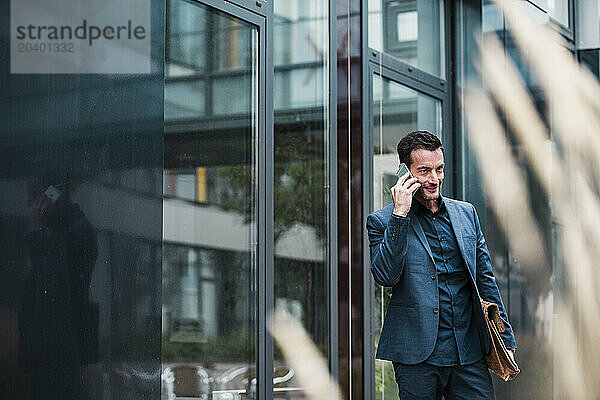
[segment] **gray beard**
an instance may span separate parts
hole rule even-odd
[[[427,201],[436,200],[439,196],[441,192],[442,184],[441,186],[441,182],[438,187],[438,194],[429,196],[430,195],[426,195],[423,187],[420,187],[415,194],[415,197],[417,197],[423,200]]]

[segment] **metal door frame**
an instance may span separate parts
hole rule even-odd
[[[242,0],[185,0],[191,3],[201,4],[255,26],[258,31],[258,121],[258,136],[256,145],[257,161],[257,221],[257,260],[256,289],[256,335],[257,339],[256,368],[257,389],[256,393],[257,399],[271,399],[273,395],[272,387],[273,377],[273,339],[267,329],[268,317],[273,309],[274,286],[273,259],[274,250],[273,237],[273,120],[273,96],[272,77],[273,71],[272,38],[273,2]]]

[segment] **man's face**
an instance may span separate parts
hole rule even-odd
[[[433,151],[422,149],[413,150],[411,154],[411,163],[410,170],[412,174],[419,182],[421,186],[414,195],[423,200],[435,200],[439,197],[442,184],[444,177],[444,156],[441,148]]]

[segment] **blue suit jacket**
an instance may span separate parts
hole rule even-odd
[[[409,212],[406,219],[392,216],[393,203],[372,213],[366,218],[370,244],[371,264],[370,268],[375,281],[380,285],[394,288],[387,311],[377,350],[377,358],[408,364],[415,364],[425,361],[433,351],[437,337],[439,320],[439,299],[438,280],[431,277],[437,273],[430,248],[418,218]],[[483,349],[484,355],[489,352],[490,339],[484,319],[479,297],[487,301],[496,303],[500,309],[500,314],[507,328],[502,335],[507,348],[516,348],[516,342],[492,271],[489,253],[474,206],[465,202],[444,198],[448,214],[463,258],[471,278],[474,312]]]

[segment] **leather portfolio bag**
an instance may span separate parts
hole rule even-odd
[[[484,311],[484,316],[490,336],[490,351],[485,357],[486,362],[489,369],[505,381],[513,380],[519,374],[520,370],[518,366],[511,356],[502,339],[500,333],[505,332],[505,327],[504,323],[500,317],[498,306],[494,303],[480,300]]]

